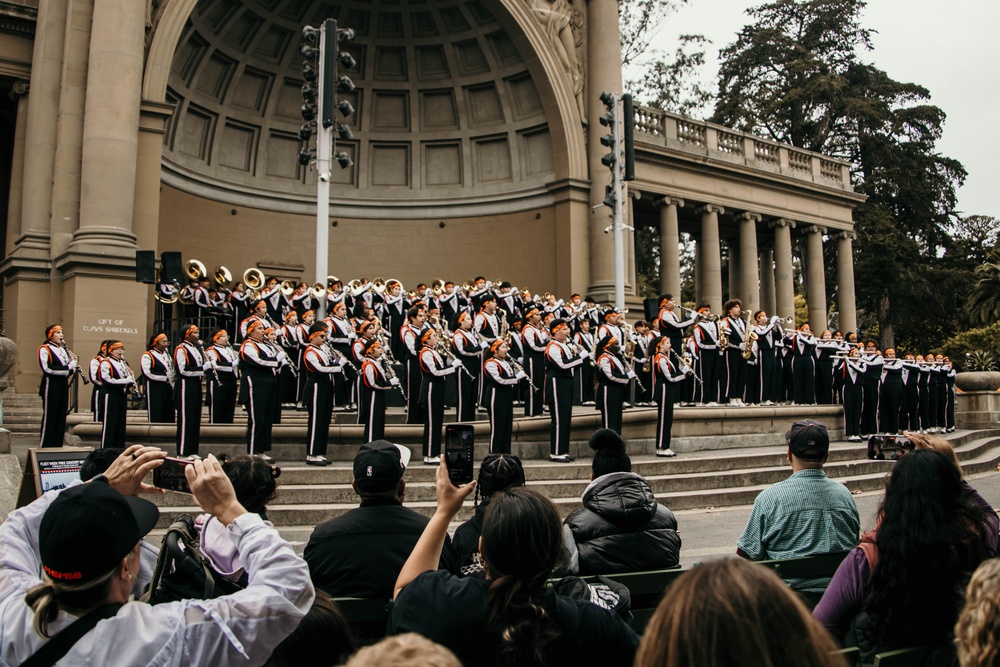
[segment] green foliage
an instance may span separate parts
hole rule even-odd
[[[805,296],[801,294],[796,294],[794,297],[794,307],[795,329],[809,322],[808,304]]]
[[[980,368],[972,368],[973,365],[981,365],[989,361],[985,355],[989,355],[994,360],[1000,357],[1000,321],[986,327],[972,329],[958,334],[950,338],[934,352],[948,356],[961,370],[992,370]],[[976,355],[967,359],[966,354]]]
[[[659,230],[649,226],[636,229],[635,234],[635,253],[638,282],[636,289],[637,296],[644,298],[659,296]]]
[[[967,321],[973,325],[984,325],[997,322],[1000,318],[1000,250],[994,250],[989,257],[989,261],[976,267],[974,272],[977,280],[968,295],[964,311]]]
[[[963,370],[968,371],[995,371],[997,367],[996,363],[996,359],[993,354],[984,350],[976,350],[967,354],[966,361]]]

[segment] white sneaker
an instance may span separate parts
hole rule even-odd
[[[720,404],[718,402],[712,401],[705,404],[706,407],[718,407]]]
[[[441,460],[440,455],[435,457],[424,457],[423,460],[424,463],[430,465],[439,465]]]
[[[328,466],[333,463],[324,456],[307,456],[306,461],[307,465],[320,466]]]
[[[656,450],[656,456],[661,457],[675,457],[676,453],[671,450],[673,449],[668,448],[666,449],[660,449]]]
[[[555,462],[568,463],[574,460],[570,455],[566,454],[560,455],[549,455],[549,460]]]

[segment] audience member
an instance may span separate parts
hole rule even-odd
[[[995,553],[995,542],[990,546],[986,511],[993,511],[977,493],[975,499],[969,496],[953,463],[944,455],[930,449],[907,453],[894,464],[878,514],[876,530],[866,534],[858,547],[843,561],[813,614],[847,646],[859,646],[863,659],[869,660],[877,652],[913,646],[936,646],[943,655],[953,654],[952,634],[961,600],[961,587],[972,571],[986,558]]]
[[[210,600],[191,600],[156,606],[127,601],[138,565],[138,543],[156,523],[159,515],[156,505],[131,496],[155,490],[141,481],[167,454],[157,448],[134,446],[128,448],[101,476],[47,493],[30,505],[12,512],[0,528],[0,662],[18,665],[40,651],[51,651],[61,643],[64,653],[49,656],[48,665],[65,655],[64,664],[122,665],[143,666],[160,663],[168,656],[189,666],[245,663],[249,656],[267,656],[299,623],[314,599],[306,565],[274,529],[239,505],[231,483],[214,457],[195,461],[185,471],[194,499],[201,507],[227,525],[250,574],[250,585],[239,593]],[[76,641],[60,634],[79,619],[83,633]]]
[[[619,616],[596,605],[558,595],[545,585],[559,563],[562,546],[559,516],[551,500],[526,487],[514,487],[493,496],[484,515],[480,550],[487,578],[470,577],[460,578],[435,569],[450,523],[476,483],[455,487],[449,480],[446,464],[442,462],[436,476],[437,509],[400,573],[395,588],[396,598],[390,621],[391,633],[416,632],[453,650],[464,665],[529,666],[631,665],[638,638]]]
[[[280,468],[273,466],[261,457],[242,454],[231,458],[224,454],[220,459],[223,470],[232,483],[238,500],[247,511],[258,515],[266,521],[266,504],[275,498]],[[217,518],[207,514],[197,517],[196,524],[200,529],[200,548],[215,573],[235,583],[246,585],[246,575],[243,565],[226,528]]]
[[[490,500],[494,494],[514,486],[525,486],[525,474],[521,460],[516,455],[495,453],[488,455],[482,462],[475,491],[475,512],[473,517],[458,527],[454,533],[453,544],[457,552],[462,574],[471,574],[483,571],[479,558],[479,542],[484,514]]]
[[[317,590],[315,599],[311,607],[294,632],[278,645],[263,667],[331,667],[344,664],[356,649],[355,640],[350,625],[332,598],[322,590]]]
[[[362,446],[354,459],[352,488],[361,498],[360,507],[318,525],[313,532],[305,549],[304,554],[314,585],[334,597],[392,598],[394,581],[428,523],[427,518],[403,505],[405,493],[404,473],[410,457],[410,450],[382,439]],[[449,539],[446,539],[437,565],[451,572],[457,572],[457,558]]]
[[[997,667],[1000,663],[1000,559],[993,558],[982,563],[972,576],[966,589],[965,605],[959,616],[955,631],[960,667]]]
[[[360,649],[347,663],[345,667],[462,667],[462,665],[450,650],[415,633],[408,633],[386,638],[374,645]]]
[[[564,542],[569,553],[567,571],[579,575],[603,574],[672,568],[678,565],[681,545],[676,518],[669,509],[657,503],[655,495],[643,477],[631,471],[631,461],[626,451],[626,444],[619,434],[609,429],[600,429],[590,437],[589,444],[595,451],[592,466],[591,482],[582,495],[583,507],[574,511],[565,519]]]
[[[81,465],[79,474],[82,481],[89,481],[98,475],[103,474],[118,457],[124,452],[124,448],[112,448],[103,448],[95,449],[88,453]]]
[[[755,500],[750,518],[737,544],[737,554],[754,561],[792,558],[847,551],[855,547],[859,540],[860,520],[857,506],[850,492],[844,485],[828,478],[823,467],[829,456],[829,436],[826,426],[813,420],[796,421],[785,435],[787,447],[787,458],[794,472],[788,479],[773,485],[759,494]],[[787,584],[799,591],[822,592],[829,583],[829,578],[813,579],[790,579]]]
[[[634,667],[741,667],[745,665],[760,667],[847,667],[843,657],[835,655],[836,646],[824,628],[812,618],[802,601],[770,570],[738,558],[727,558],[701,563],[673,583],[646,627]]]

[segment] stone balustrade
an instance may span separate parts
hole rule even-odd
[[[851,190],[850,166],[848,162],[714,124],[646,107],[635,106],[634,111],[634,124],[637,144],[646,143],[745,165],[749,167],[779,173],[786,176],[844,190]]]

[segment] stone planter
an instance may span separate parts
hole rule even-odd
[[[958,373],[956,377],[956,387],[964,392],[975,391],[995,391],[1000,389],[1000,372],[990,371],[978,371],[976,372],[966,372]]]
[[[16,344],[8,338],[0,335],[0,378],[6,376],[14,367],[17,361],[18,356],[18,352]]]

